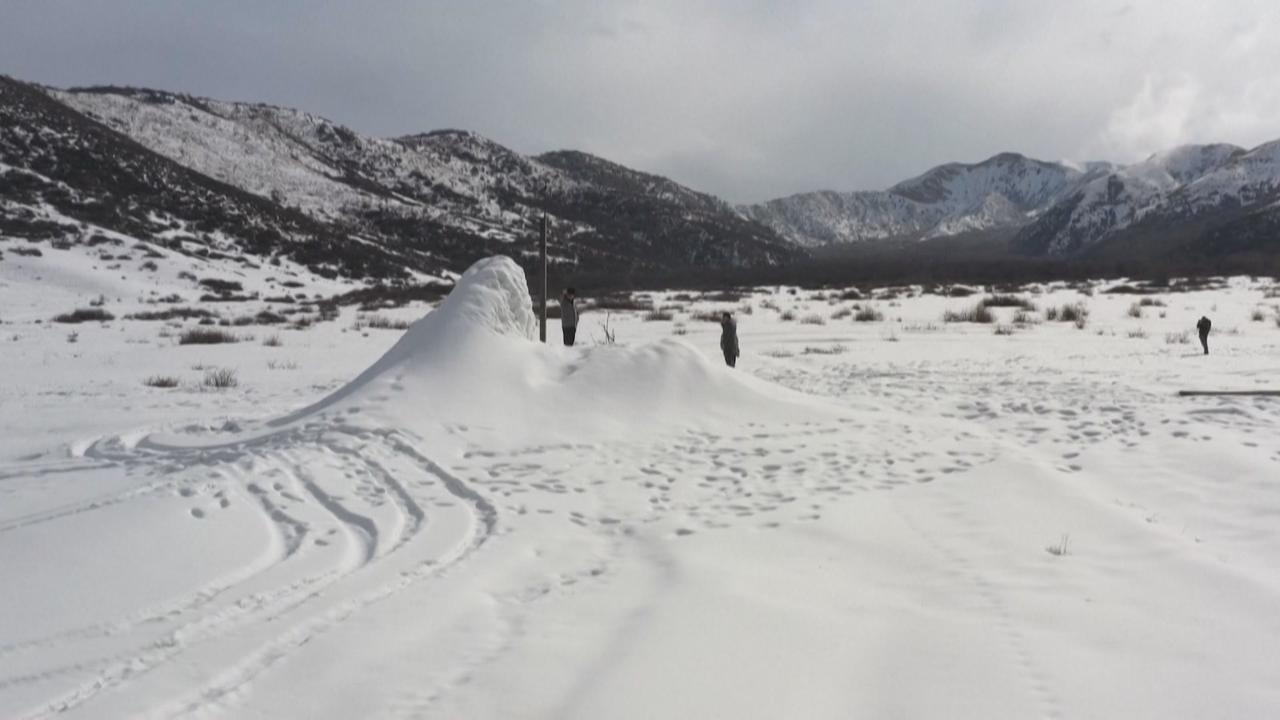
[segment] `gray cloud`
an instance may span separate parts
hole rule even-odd
[[[881,188],[946,160],[974,161],[1007,149],[1047,158],[1132,160],[1181,142],[1223,141],[1249,145],[1280,137],[1280,42],[1280,7],[1271,0],[1136,0],[1124,4],[1094,0],[974,0],[970,2],[807,0],[652,0],[641,4],[592,0],[430,1],[210,0],[0,0],[0,72],[55,85],[131,84],[302,107],[369,133],[391,135],[444,127],[470,128],[524,152],[576,147],[743,202],[808,190]]]

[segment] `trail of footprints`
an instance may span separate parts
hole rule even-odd
[[[676,536],[748,523],[769,529],[789,522],[818,520],[829,502],[867,492],[887,490],[909,483],[926,483],[988,462],[995,457],[993,449],[980,447],[975,437],[964,432],[948,440],[926,442],[912,426],[870,428],[854,421],[749,428],[747,434],[723,436],[702,432],[684,432],[665,444],[613,442],[602,445],[559,445],[529,448],[508,455],[478,449],[465,456],[474,465],[469,480],[514,514],[554,515],[569,507],[564,519],[575,525],[608,529],[630,524],[663,522],[671,525]],[[608,483],[609,493],[592,492]]]

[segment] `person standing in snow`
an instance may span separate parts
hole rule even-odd
[[[578,316],[575,305],[576,293],[574,288],[570,287],[564,291],[560,300],[561,322],[565,346],[573,346],[575,342]]]
[[[720,343],[726,364],[730,367],[736,367],[736,360],[740,353],[735,320],[729,312],[723,312],[721,321],[722,333]]]
[[[1211,322],[1206,316],[1202,316],[1196,326],[1205,355],[1209,354],[1208,344],[1207,342],[1211,327]]]

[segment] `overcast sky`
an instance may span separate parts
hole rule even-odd
[[[1250,146],[1280,137],[1280,1],[1258,0],[1100,2],[1096,0],[874,0],[657,0],[629,3],[600,0],[363,0],[0,0],[0,73],[54,85],[127,84],[305,108],[369,134],[396,135],[445,127],[472,129],[526,154],[565,148],[582,149],[743,203],[814,189],[880,189],[946,161],[976,161],[1006,149],[1038,157],[1130,161],[1178,143],[1220,141]]]

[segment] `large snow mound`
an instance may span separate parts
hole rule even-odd
[[[536,322],[523,270],[507,257],[494,257],[479,261],[465,272],[441,305],[411,326],[400,341],[356,379],[318,403],[267,424],[273,427],[312,422],[356,422],[375,417],[379,425],[415,429],[428,425],[469,424],[529,438],[547,436],[563,439],[602,434],[633,436],[662,428],[699,426],[728,419],[736,421],[805,420],[829,410],[811,399],[723,367],[689,344],[673,339],[638,346],[598,345],[568,348],[536,342]]]

